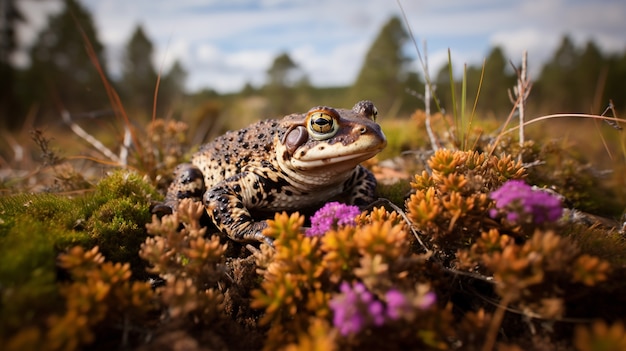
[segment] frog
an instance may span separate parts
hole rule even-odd
[[[188,198],[194,201],[201,201],[208,216],[218,230],[234,241],[241,242],[273,242],[262,233],[267,226],[267,221],[261,219],[281,211],[293,212],[318,207],[334,199],[364,208],[374,200],[377,183],[373,173],[361,164],[376,155],[386,147],[387,140],[377,120],[378,111],[370,100],[358,101],[351,109],[317,106],[304,113],[292,113],[280,119],[265,119],[239,130],[227,132],[201,147],[191,156],[191,160],[176,167],[163,204],[173,212],[182,200]]]

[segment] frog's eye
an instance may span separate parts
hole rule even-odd
[[[312,138],[318,140],[322,140],[330,138],[336,134],[339,128],[338,116],[336,112],[332,110],[312,110],[307,117],[307,129]]]

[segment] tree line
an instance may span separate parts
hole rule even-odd
[[[65,9],[52,17],[29,51],[30,66],[22,70],[12,66],[10,58],[15,49],[15,23],[26,20],[15,5],[17,0],[7,0],[4,13],[0,62],[0,126],[12,129],[21,127],[27,115],[35,115],[38,121],[56,121],[62,109],[77,114],[98,111],[111,111],[112,107],[101,79],[107,79],[119,94],[127,111],[135,115],[150,116],[154,106],[155,86],[160,79],[156,112],[161,117],[172,112],[183,95],[187,72],[177,60],[170,69],[159,76],[152,62],[153,45],[141,25],[137,25],[125,45],[121,77],[115,80],[110,77],[102,43],[98,39],[92,16],[78,0],[64,0]],[[313,87],[307,75],[288,53],[279,53],[267,70],[267,82],[259,88],[248,84],[237,94],[222,96],[209,89],[195,94],[190,100],[199,101],[206,97],[234,100],[258,95],[267,101],[265,115],[274,116],[307,109],[311,106],[322,104],[346,106],[365,98],[375,101],[380,111],[399,116],[407,115],[417,108],[423,108],[424,78],[404,49],[409,39],[402,21],[393,16],[381,29],[369,48],[354,83],[347,87]],[[565,36],[549,61],[544,64],[534,84],[528,107],[534,113],[572,112],[600,113],[611,98],[618,112],[626,108],[626,48],[622,53],[606,55],[590,40],[583,49],[576,47],[570,38]],[[482,65],[470,65],[465,69],[469,102],[479,95],[477,112],[506,118],[512,106],[507,90],[515,85],[516,73],[501,47],[493,47]],[[444,67],[431,78],[436,97],[444,109],[451,110],[452,98],[448,67]],[[455,77],[454,88],[459,90],[460,78]],[[94,66],[96,58],[101,70]]]
[[[1,95],[0,108],[0,126],[10,129],[20,128],[27,115],[34,115],[39,123],[59,120],[61,111],[68,111],[73,114],[84,116],[103,114],[113,115],[111,102],[103,81],[108,81],[117,92],[128,114],[150,115],[153,108],[154,95],[158,74],[152,62],[153,45],[141,25],[137,25],[126,44],[123,56],[122,73],[120,79],[112,79],[104,53],[105,49],[98,37],[91,13],[77,0],[64,0],[64,9],[59,13],[50,17],[46,28],[41,31],[28,53],[31,65],[22,71],[11,65],[10,54],[16,50],[14,29],[2,35],[10,45],[5,47],[0,64]],[[169,70],[160,75],[157,111],[162,114],[184,93],[184,86],[187,73],[180,62],[176,61]],[[5,29],[12,28],[25,18],[15,5],[17,0],[6,0],[11,13],[4,14]]]
[[[601,114],[612,100],[618,113],[626,108],[626,49],[618,54],[604,55],[594,41],[588,41],[583,48],[577,47],[568,35],[562,37],[561,42],[550,58],[542,67],[538,76],[533,83],[528,105],[530,112],[534,114],[565,113],[586,113]],[[475,65],[467,67],[466,78],[468,85],[468,101],[472,101],[478,92],[478,110],[505,118],[511,110],[512,105],[508,90],[514,86],[517,79],[516,69],[520,68],[521,58],[507,59],[501,47],[494,47],[484,61],[484,67]],[[448,68],[444,66],[436,76],[439,97],[445,105],[449,106],[451,98]],[[477,89],[482,73],[484,74],[481,90]],[[454,83],[457,87],[461,84],[458,80]]]

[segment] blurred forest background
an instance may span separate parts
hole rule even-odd
[[[65,9],[52,17],[30,50],[30,67],[20,70],[11,64],[11,57],[16,49],[15,25],[26,20],[15,5],[16,0],[3,1],[0,47],[0,118],[0,158],[2,165],[10,164],[15,157],[15,146],[23,143],[32,128],[42,128],[51,132],[70,133],[60,116],[66,111],[87,130],[113,143],[121,138],[121,123],[116,118],[115,110],[121,108],[109,100],[102,78],[106,78],[119,94],[124,109],[136,127],[144,126],[153,116],[182,120],[189,123],[194,143],[229,129],[241,127],[261,118],[277,117],[292,112],[303,112],[316,105],[350,107],[360,99],[372,99],[384,118],[406,119],[417,109],[423,109],[424,78],[420,67],[416,67],[405,54],[412,44],[401,18],[393,17],[382,27],[369,49],[356,79],[351,86],[321,87],[311,85],[307,75],[290,56],[288,52],[278,53],[267,71],[267,80],[264,86],[246,85],[239,93],[221,94],[209,88],[189,94],[184,89],[187,72],[180,63],[175,63],[169,71],[159,73],[153,62],[153,43],[139,24],[128,36],[121,77],[114,79],[109,76],[104,53],[106,49],[100,41],[90,13],[77,0],[66,0]],[[605,55],[591,40],[583,47],[576,47],[571,39],[565,36],[535,80],[528,107],[528,116],[558,112],[602,113],[611,98],[618,112],[626,108],[626,47],[621,54]],[[501,48],[493,47],[486,57],[481,89],[477,107],[477,117],[505,121],[512,107],[507,91],[516,84],[516,74],[510,61],[518,67],[522,58],[507,58]],[[432,75],[437,97],[446,111],[450,111],[452,100],[448,67],[444,67]],[[468,98],[472,106],[483,73],[481,66],[467,66]],[[85,38],[90,43],[102,69],[102,77],[87,53]],[[157,103],[154,105],[157,80],[159,81]],[[105,136],[104,132],[111,129],[119,131]],[[461,77],[455,77],[458,90]],[[57,140],[62,145],[66,140]]]

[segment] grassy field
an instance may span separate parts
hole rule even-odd
[[[181,122],[169,120],[97,123],[75,121],[87,130],[82,138],[65,123],[37,131],[26,127],[4,139],[0,207],[0,343],[2,350],[155,349],[267,349],[322,349],[619,350],[626,348],[625,276],[626,138],[616,127],[625,122],[610,120],[612,126],[595,117],[552,118],[526,126],[524,143],[520,143],[517,131],[505,132],[519,123],[476,117],[459,122],[459,116],[415,112],[411,117],[380,120],[389,142],[387,149],[367,164],[379,179],[379,196],[387,200],[353,218],[343,218],[342,210],[321,209],[323,215],[335,219],[335,225],[310,236],[305,228],[321,225],[313,218],[298,214],[275,214],[264,234],[274,239],[274,246],[232,242],[203,222],[201,205],[184,202],[175,214],[159,218],[151,214],[152,207],[161,200],[176,165],[188,159],[197,146],[196,140],[232,128],[226,116],[201,127],[202,118]],[[227,112],[246,117],[236,123],[254,121],[254,114],[241,108]],[[263,101],[247,99],[249,110],[263,106]]]

